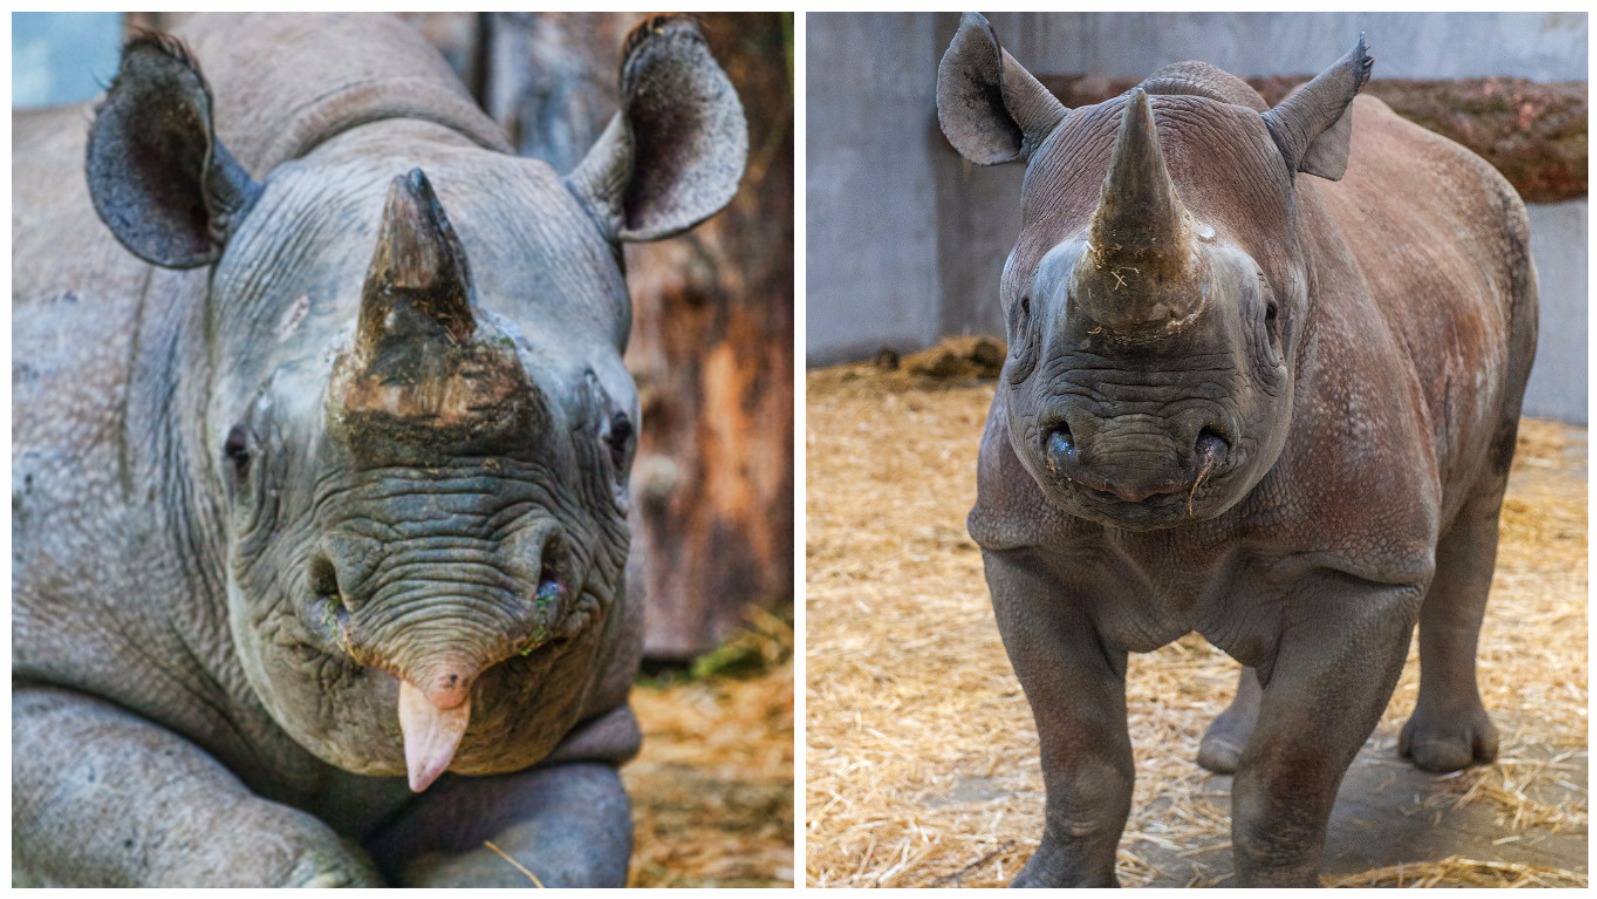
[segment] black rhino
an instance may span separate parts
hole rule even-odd
[[[620,66],[622,110],[571,174],[519,157],[432,49],[399,20],[357,15],[198,17],[178,33],[134,38],[96,115],[82,106],[13,115],[14,530],[13,861],[20,882],[68,885],[530,885],[526,877],[482,845],[490,839],[548,885],[624,885],[633,832],[617,768],[640,741],[626,698],[640,658],[641,606],[625,594],[626,495],[639,403],[622,357],[631,317],[618,244],[676,235],[724,207],[742,178],[747,139],[741,104],[689,18],[654,17],[629,35]]]
[[[1417,621],[1423,667],[1418,705],[1403,731],[1401,751],[1424,770],[1448,771],[1493,758],[1497,739],[1475,686],[1475,645],[1494,565],[1498,520],[1536,338],[1536,274],[1528,256],[1526,211],[1514,191],[1486,162],[1358,94],[1373,65],[1363,43],[1272,110],[1241,80],[1200,62],[1169,65],[1126,94],[1095,106],[1068,110],[1002,48],[985,18],[967,13],[939,68],[936,105],[945,134],[964,157],[981,165],[1024,160],[1023,226],[1000,286],[1011,348],[981,443],[977,502],[970,516],[1003,639],[1037,721],[1047,796],[1044,836],[1015,885],[1111,885],[1134,780],[1123,685],[1127,658],[1196,631],[1246,666],[1236,698],[1205,736],[1200,762],[1234,773],[1233,842],[1239,884],[1315,886],[1329,812],[1341,778],[1392,696]]]

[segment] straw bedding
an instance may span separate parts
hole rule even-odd
[[[1034,850],[1042,825],[1043,798],[1035,735],[1028,707],[1006,659],[989,607],[978,551],[962,523],[974,497],[974,460],[994,382],[973,377],[991,371],[991,351],[967,339],[906,358],[812,372],[808,377],[807,796],[807,882],[813,886],[999,886],[1008,881]],[[1414,780],[1402,795],[1398,827],[1433,828],[1461,820],[1455,846],[1388,863],[1377,849],[1327,868],[1326,884],[1340,886],[1577,886],[1585,884],[1587,683],[1585,430],[1530,420],[1523,422],[1513,478],[1502,518],[1500,555],[1479,657],[1483,697],[1502,735],[1499,763],[1440,778],[1419,775],[1395,757],[1396,737],[1417,693],[1417,655],[1412,655],[1391,705],[1359,764]],[[1137,774],[1133,810],[1118,856],[1122,884],[1226,884],[1230,876],[1228,779],[1211,777],[1193,762],[1204,728],[1231,698],[1237,666],[1195,635],[1130,662],[1128,703]],[[1220,859],[1219,864],[1171,879],[1177,860]]]
[[[725,673],[706,673],[703,665],[692,674],[645,680],[633,692],[631,701],[644,733],[643,751],[621,771],[634,807],[635,845],[629,885],[648,887],[791,887],[794,877],[794,688],[791,623],[760,612],[752,627],[713,657]]]

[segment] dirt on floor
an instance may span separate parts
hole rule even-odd
[[[629,886],[640,887],[792,887],[794,879],[794,688],[791,623],[763,613],[749,630],[687,671],[667,672],[644,678],[633,691],[631,702],[645,734],[641,755],[621,770],[633,806],[635,845]]]
[[[964,517],[973,502],[976,450],[993,390],[989,349],[967,339],[909,357],[812,372],[807,381],[807,883],[813,886],[997,886],[1006,884],[1035,849],[1042,827],[1043,797],[1034,725],[993,623],[978,550],[965,532]],[[1501,547],[1479,655],[1482,696],[1502,736],[1497,763],[1436,778],[1396,758],[1396,737],[1417,696],[1417,649],[1384,718],[1344,781],[1326,845],[1323,882],[1335,886],[1584,886],[1587,882],[1587,630],[1586,431],[1556,423],[1525,420],[1501,524]],[[1200,736],[1234,691],[1238,666],[1196,635],[1130,661],[1128,705],[1137,775],[1132,814],[1118,853],[1123,886],[1231,884],[1229,778],[1206,773],[1194,762]]]

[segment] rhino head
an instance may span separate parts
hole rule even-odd
[[[619,243],[678,234],[721,209],[736,191],[746,154],[746,126],[735,93],[690,19],[646,21],[628,40],[622,66],[622,110],[579,166],[564,178],[540,161],[507,156],[441,124],[416,120],[379,121],[343,129],[255,182],[215,136],[210,88],[180,44],[148,37],[132,42],[90,134],[88,173],[96,208],[123,246],[167,269],[211,266],[202,340],[210,394],[196,434],[212,480],[190,489],[218,498],[232,641],[252,689],[280,727],[319,758],[356,773],[407,776],[419,792],[445,771],[482,774],[521,769],[545,757],[581,716],[619,705],[636,662],[639,613],[624,611],[627,485],[638,420],[638,396],[621,359],[631,321]]]
[[[1050,502],[1072,514],[1114,526],[1143,531],[1217,516],[1236,505],[1277,463],[1292,423],[1296,370],[1311,294],[1306,217],[1298,173],[1339,180],[1348,162],[1352,99],[1367,79],[1372,61],[1362,44],[1272,110],[1241,80],[1199,62],[1169,66],[1123,96],[1092,107],[1069,110],[1005,51],[984,17],[967,13],[938,71],[938,113],[944,132],[961,155],[978,164],[1025,161],[1022,232],[1005,265],[1000,288],[1011,352],[1000,384],[1014,453]]]

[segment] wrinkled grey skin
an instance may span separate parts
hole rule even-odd
[[[1419,703],[1403,731],[1401,752],[1424,770],[1449,771],[1494,758],[1497,737],[1475,687],[1475,646],[1495,558],[1497,522],[1536,335],[1536,288],[1522,203],[1487,163],[1356,95],[1372,64],[1362,44],[1272,111],[1240,80],[1199,62],[1168,66],[1119,99],[1068,111],[1005,51],[983,17],[968,13],[939,70],[938,114],[951,143],[973,163],[1026,162],[1023,228],[1000,285],[1011,350],[984,432],[970,532],[980,545],[1000,630],[1037,722],[1047,796],[1045,833],[1015,886],[1114,885],[1116,847],[1129,811],[1134,776],[1124,695],[1127,652],[1148,652],[1195,630],[1245,666],[1236,699],[1205,736],[1200,763],[1233,773],[1233,839],[1238,883],[1251,886],[1315,886],[1327,821],[1341,777],[1385,709],[1418,622],[1422,667]]]
[[[83,107],[14,115],[13,861],[19,882],[66,885],[530,885],[526,877],[482,845],[490,839],[548,885],[624,885],[633,835],[617,766],[635,752],[640,734],[625,699],[640,658],[642,611],[624,587],[626,486],[639,404],[621,357],[631,320],[618,242],[674,235],[722,208],[740,180],[747,138],[735,94],[687,19],[651,19],[628,40],[622,73],[624,109],[578,169],[564,178],[538,161],[519,159],[421,38],[392,18],[295,16],[197,17],[178,32],[193,54],[164,37],[133,41],[97,118]],[[469,710],[469,723],[440,780],[412,793],[398,708],[402,682],[420,698],[421,719]]]

